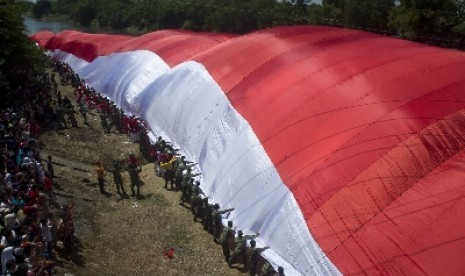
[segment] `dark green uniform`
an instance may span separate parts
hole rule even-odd
[[[111,171],[112,172],[114,181],[116,187],[117,193],[121,195],[126,194],[125,190],[124,189],[123,182],[121,174],[122,169],[122,165],[120,161],[116,160],[113,163],[113,169],[109,171]]]
[[[77,121],[75,117],[74,108],[72,104],[71,103],[66,106],[66,112],[68,119],[71,123],[73,127],[78,127],[78,125]]]
[[[183,183],[183,172],[185,168],[184,163],[180,163],[177,167],[175,171],[174,180],[174,184],[177,190],[178,188],[178,190],[182,189]]]
[[[140,183],[139,172],[138,167],[132,164],[128,164],[128,167],[127,167],[131,183],[131,195],[139,197],[140,195]]]
[[[224,257],[225,257],[225,261],[228,262],[230,257],[230,253],[229,240],[234,237],[235,233],[234,229],[232,227],[232,221],[229,221],[227,227],[223,228],[223,231],[220,237],[220,240]]]
[[[207,198],[204,198],[204,203],[205,209],[203,221],[203,229],[207,231],[211,234],[213,233],[213,226],[212,221],[213,221],[212,217],[213,205],[209,204]]]
[[[186,204],[184,203],[186,202],[190,202],[192,193],[194,179],[190,178],[185,178],[185,181],[183,187],[181,196],[181,200],[180,205]]]
[[[197,220],[199,217],[200,210],[202,203],[202,197],[201,199],[199,190],[194,189],[194,194],[192,198],[191,205],[191,211],[194,216],[194,221],[198,221]],[[195,185],[194,187],[196,187]]]
[[[235,240],[235,247],[233,252],[229,259],[228,264],[230,266],[232,265],[236,258],[237,257],[241,258],[245,268],[246,266],[247,268],[246,244],[247,240],[253,239],[257,237],[259,235],[242,235],[242,231],[239,231],[237,236]]]
[[[199,209],[198,207],[198,211],[197,218],[200,218],[203,226],[204,224],[206,209],[208,206],[208,198],[203,198],[202,200],[201,198]]]
[[[266,262],[263,266],[261,271],[260,276],[269,276],[274,275],[274,269],[269,262]]]
[[[251,276],[255,276],[257,273],[257,267],[260,256],[260,254],[264,251],[270,247],[260,248],[256,248],[255,246],[255,242],[253,239],[250,243],[251,245],[249,253],[249,262],[250,260],[249,267],[249,273]]]
[[[223,214],[231,211],[235,209],[233,208],[223,210],[219,210],[219,205],[217,204],[215,204],[212,212],[213,228],[214,241],[218,243],[219,243],[219,238],[222,231],[222,214]]]

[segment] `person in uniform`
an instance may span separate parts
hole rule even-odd
[[[262,267],[261,271],[260,276],[270,276],[275,275],[275,271],[273,267],[269,262],[265,262],[265,263]]]
[[[140,195],[140,183],[139,172],[138,161],[134,154],[130,153],[129,156],[127,167],[128,172],[130,177],[131,185],[131,196],[134,196],[139,197]]]
[[[233,228],[233,223],[232,221],[228,221],[228,226],[223,228],[223,231],[220,237],[220,241],[222,248],[223,254],[225,258],[225,261],[228,262],[230,257],[230,253],[229,240],[235,236],[235,232]]]
[[[202,218],[201,213],[202,206],[203,202],[201,197],[200,195],[202,192],[199,186],[199,181],[196,181],[196,185],[194,185],[193,190],[193,195],[191,203],[191,212],[193,213],[194,217],[194,222],[198,221],[197,220],[197,219]]]
[[[226,210],[220,210],[220,208],[219,204],[215,204],[213,208],[212,214],[213,224],[213,230],[214,240],[216,243],[220,243],[219,240],[222,228],[222,214],[224,214],[230,212],[234,210],[234,208],[224,209]]]
[[[122,175],[121,177],[121,172],[123,168],[122,163],[120,160],[114,160],[113,163],[113,168],[110,170],[113,175],[113,178],[117,192],[117,193],[122,196],[127,194],[126,193],[124,189]]]
[[[250,242],[249,267],[249,275],[254,276],[257,274],[257,267],[260,255],[262,252],[270,248],[271,247],[257,248],[256,246],[256,242],[255,240],[251,240]]]
[[[204,209],[203,225],[203,229],[207,231],[212,234],[213,233],[213,229],[209,227],[212,225],[212,217],[213,205],[208,203],[208,199],[207,197],[203,199],[203,203],[205,210]]]
[[[255,235],[243,235],[243,232],[239,230],[238,235],[235,240],[235,247],[233,252],[228,261],[228,265],[231,267],[237,257],[241,258],[245,268],[246,266],[247,268],[247,259],[246,252],[247,244],[246,246],[247,241],[255,238],[259,236],[259,232]]]
[[[185,178],[185,181],[183,187],[182,185],[180,204],[178,205],[184,206],[186,202],[191,202],[191,198],[193,190],[194,184],[193,185],[194,179],[192,178]]]

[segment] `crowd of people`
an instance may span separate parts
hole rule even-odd
[[[74,230],[72,213],[73,205],[72,201],[61,205],[55,200],[53,192],[54,184],[54,174],[52,156],[42,157],[39,147],[39,130],[43,127],[57,128],[61,114],[59,104],[56,100],[58,94],[56,82],[48,72],[31,73],[30,82],[24,84],[9,98],[9,102],[1,102],[0,121],[0,228],[1,237],[0,248],[1,275],[53,275],[55,270],[53,258],[57,244],[61,239],[67,250],[71,250],[73,246]]]
[[[90,108],[98,111],[102,128],[105,133],[110,133],[114,128],[117,132],[129,135],[135,140],[139,141],[142,154],[154,164],[155,174],[163,178],[166,190],[180,191],[180,205],[188,208],[192,213],[194,222],[202,222],[204,230],[211,234],[214,242],[221,245],[225,260],[230,267],[240,262],[250,275],[284,275],[283,267],[279,267],[277,271],[259,255],[269,247],[257,248],[255,238],[260,234],[246,235],[240,230],[236,231],[232,221],[228,221],[227,226],[223,226],[223,215],[233,212],[234,208],[222,209],[218,203],[211,203],[200,187],[200,182],[196,179],[200,173],[194,173],[195,164],[179,154],[180,150],[160,137],[154,143],[150,143],[147,135],[148,129],[144,122],[136,117],[127,115],[108,99],[102,97],[75,74],[67,64],[59,62],[52,62],[54,71],[59,73],[61,85],[73,85],[77,112],[74,103],[59,91],[54,77],[47,73],[35,75],[34,85],[22,87],[20,97],[13,100],[8,109],[4,109],[0,115],[0,141],[1,153],[0,171],[3,181],[0,191],[2,201],[0,210],[3,215],[0,224],[3,228],[1,246],[3,250],[1,254],[2,272],[17,275],[45,275],[52,273],[53,264],[52,259],[54,246],[61,236],[65,248],[72,248],[73,229],[72,224],[72,213],[73,203],[60,207],[60,216],[57,220],[48,209],[55,204],[52,191],[54,175],[51,155],[44,161],[37,146],[40,126],[53,130],[79,126],[74,114],[80,114],[85,125],[88,125],[87,113]],[[126,160],[114,160],[111,168],[106,169],[112,174],[117,193],[123,198],[135,197],[140,199],[140,178],[141,164],[132,152]],[[100,192],[105,195],[105,169],[102,163],[98,161],[96,171]],[[128,170],[130,181],[130,196],[126,192],[121,174],[123,170]]]

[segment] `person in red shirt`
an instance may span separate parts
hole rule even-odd
[[[27,205],[29,205],[29,206],[38,204],[39,200],[39,187],[35,184],[34,184],[31,189],[28,193],[28,199]]]

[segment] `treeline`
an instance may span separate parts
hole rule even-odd
[[[18,4],[13,0],[0,0],[0,91],[0,107],[2,107],[3,103],[10,102],[11,98],[7,100],[17,88],[24,84],[28,83],[30,75],[35,71],[41,71],[45,66],[45,59],[42,51],[32,43],[26,34],[26,29],[21,14],[28,6]]]
[[[39,18],[45,15],[66,15],[75,22],[84,26],[110,27],[116,30],[122,30],[130,27],[143,31],[173,28],[200,31],[224,32],[242,34],[265,28],[283,25],[291,25],[314,24],[343,26],[359,28],[388,33],[411,39],[417,39],[421,37],[460,37],[465,35],[465,0],[323,0],[322,4],[316,4],[303,0],[282,1],[270,0],[38,0],[32,10],[35,17]]]

